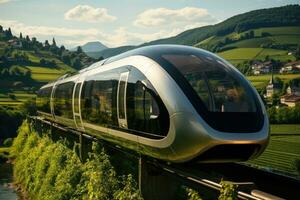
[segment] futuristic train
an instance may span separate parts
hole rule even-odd
[[[256,91],[238,70],[224,60],[213,54],[201,49],[178,45],[153,45],[155,46],[142,47],[96,63],[71,76],[66,75],[44,86],[39,90],[37,100],[38,114],[42,117],[55,122],[86,133],[153,158],[176,163],[191,161],[202,162],[222,162],[241,161],[251,159],[260,155],[266,147],[269,137],[269,123],[263,103]]]

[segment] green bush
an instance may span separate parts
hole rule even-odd
[[[199,196],[198,192],[190,188],[186,188],[186,192],[188,197],[188,200],[201,200],[203,199]]]
[[[3,146],[8,147],[10,147],[12,145],[13,139],[12,138],[8,138],[4,140],[3,145]]]
[[[24,118],[23,114],[19,111],[21,110],[13,110],[9,108],[2,106],[0,106],[0,140],[8,138],[13,138],[17,136],[16,132],[17,132],[18,127],[21,125]]]
[[[65,146],[63,141],[54,142],[45,134],[41,138],[34,130],[30,131],[28,122],[24,121],[22,125],[19,129],[18,137],[14,141],[12,147],[12,154],[15,158],[14,175],[16,180],[28,193],[31,199],[36,199],[55,200],[62,199],[62,200],[77,199],[142,199],[139,190],[137,190],[136,184],[131,175],[123,176],[117,176],[113,166],[111,165],[109,157],[99,145],[94,144],[88,159],[85,163],[81,163],[75,152],[69,149]]]
[[[237,194],[237,185],[235,185],[229,182],[225,181],[222,180],[220,184],[222,185],[222,187],[220,191],[220,195],[218,199],[221,200],[236,200],[238,199]]]

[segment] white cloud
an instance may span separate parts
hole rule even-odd
[[[0,0],[0,4],[3,4],[11,1],[12,0]]]
[[[216,22],[215,18],[211,15],[210,15],[206,9],[193,7],[187,7],[175,10],[164,8],[150,9],[145,11],[138,15],[137,19],[134,21],[134,25],[140,27],[149,27],[147,28],[155,27],[170,27],[174,28],[175,27],[190,26],[197,23],[198,24],[200,23],[205,25],[211,23]]]
[[[124,27],[120,27],[111,32],[103,32],[98,29],[94,28],[83,29],[62,27],[42,26],[29,25],[18,21],[12,20],[0,20],[0,24],[5,28],[11,27],[14,34],[18,36],[21,31],[23,36],[28,35],[31,37],[37,37],[39,41],[43,42],[45,40],[52,40],[52,37],[55,37],[57,43],[63,44],[70,48],[73,47],[84,44],[91,41],[99,41],[108,46],[109,47],[116,47],[124,45],[137,45],[146,42],[152,41],[158,39],[174,36],[180,33],[185,30],[201,26],[204,24],[196,23],[180,27],[176,27],[171,29],[164,29],[149,31],[145,33],[141,33],[136,31],[132,31]]]
[[[64,16],[66,20],[74,20],[78,21],[94,23],[97,22],[109,22],[113,21],[117,19],[115,16],[109,15],[106,8],[95,8],[88,5],[77,5],[77,6],[67,11]]]
[[[59,41],[69,47],[72,47],[85,44],[86,42],[95,41],[100,41],[106,45],[110,47],[115,47],[123,45],[129,45],[138,44],[160,38],[165,36],[169,36],[170,32],[162,31],[154,34],[150,33],[147,34],[130,32],[126,28],[122,27],[115,30],[111,33],[106,33],[94,28],[86,29],[81,29],[67,28],[44,26],[36,26],[24,24],[24,23],[12,20],[0,20],[0,24],[5,28],[11,27],[14,34],[17,35],[21,32],[23,33],[23,36],[28,35],[31,37],[35,37],[51,40],[54,36],[56,39],[56,41]]]
[[[0,20],[0,24],[4,26],[5,27],[11,27],[13,31],[17,33],[21,31],[24,35],[27,34],[33,36],[39,35],[48,36],[76,36],[93,35],[97,35],[98,33],[99,32],[95,29],[74,29],[57,27],[41,26],[35,26],[27,25],[17,21],[11,20]]]

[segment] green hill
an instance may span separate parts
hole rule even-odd
[[[189,45],[193,46],[198,43],[212,36],[222,36],[227,35],[233,33],[241,33],[247,31],[251,29],[256,29],[266,27],[272,27],[295,26],[300,26],[300,5],[290,5],[286,6],[266,9],[255,10],[242,14],[234,16],[222,22],[215,25],[207,26],[188,30],[174,37],[153,41],[143,45],[158,44],[168,44],[166,43]]]
[[[93,52],[92,56],[96,58],[100,57],[107,58],[137,47],[158,44],[177,44],[188,45],[206,49],[213,52],[222,52],[233,49],[243,48],[263,48],[288,51],[294,51],[300,43],[300,5],[289,5],[287,6],[257,10],[234,16],[218,24],[188,30],[176,36],[152,41],[138,46],[122,47],[106,49],[99,52]],[[294,56],[289,57],[278,50],[276,57],[273,51],[272,54],[272,58],[282,61],[295,60]],[[237,58],[233,58],[226,56],[225,59],[234,60],[233,64],[238,64]],[[242,62],[248,60],[247,55],[240,55],[244,58],[238,59]],[[252,52],[258,51],[254,49],[250,51]],[[227,55],[231,54],[233,52],[228,52]],[[245,50],[241,49],[242,54]],[[252,59],[255,55],[251,57]]]
[[[95,52],[86,52],[87,55],[93,58],[97,59],[101,57],[103,58],[107,58],[130,50],[136,48],[136,46],[122,46],[120,47],[112,48],[108,48],[101,51]]]
[[[35,97],[35,92],[40,86],[61,76],[64,74],[73,72],[96,61],[96,60],[89,57],[79,49],[78,51],[72,52],[66,50],[63,46],[58,47],[54,39],[50,45],[48,41],[44,43],[37,41],[35,37],[30,39],[27,35],[24,39],[22,35],[19,37],[13,36],[10,29],[4,30],[0,25],[0,105],[16,106],[30,99]]]

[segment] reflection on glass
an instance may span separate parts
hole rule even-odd
[[[52,89],[52,87],[47,87],[49,88],[44,88],[40,90],[39,91],[37,95],[37,102],[36,100],[37,108],[38,110],[43,112],[50,113],[51,113],[50,104],[50,100]]]
[[[124,80],[120,80],[119,87],[119,96],[118,101],[119,115],[119,119],[125,119],[125,101],[124,96],[125,98],[125,92],[126,82]]]
[[[72,103],[72,97],[74,85],[74,82],[66,82],[68,83],[59,84],[55,90],[54,97],[54,111],[55,115],[71,119],[73,118]]]
[[[78,83],[76,86],[75,90],[74,103],[74,111],[75,113],[79,113],[79,93],[81,85],[81,83]]]
[[[208,111],[213,112],[256,112],[256,107],[254,103],[253,97],[251,92],[247,92],[247,86],[243,86],[242,83],[236,75],[236,73],[220,60],[211,59],[210,57],[198,57],[195,55],[163,55],[162,57],[168,61],[176,67],[181,72],[197,94],[205,105]]]
[[[131,129],[144,132],[164,136],[162,135],[166,135],[169,127],[168,113],[167,112],[153,87],[143,74],[136,70],[132,70],[129,75],[127,89],[127,110],[128,128]]]
[[[101,73],[96,75],[89,80],[84,82],[81,94],[81,112],[84,123],[86,122],[102,126],[108,126],[111,128],[122,128],[123,130],[128,129],[127,131],[132,134],[138,132],[149,133],[163,136],[166,135],[169,127],[169,117],[166,109],[152,86],[143,74],[136,69],[132,67],[129,73],[128,78],[127,87],[125,81],[127,78],[127,74],[123,79],[121,76],[121,81],[119,87],[119,102],[117,102],[119,77],[120,73],[117,71],[112,70],[109,72]],[[125,105],[126,107],[127,126],[125,127],[119,124],[117,113],[117,106],[119,106],[119,117],[125,118]],[[124,94],[126,88],[126,99],[124,99]],[[124,71],[129,69],[124,67]],[[123,68],[117,69],[122,70]]]

